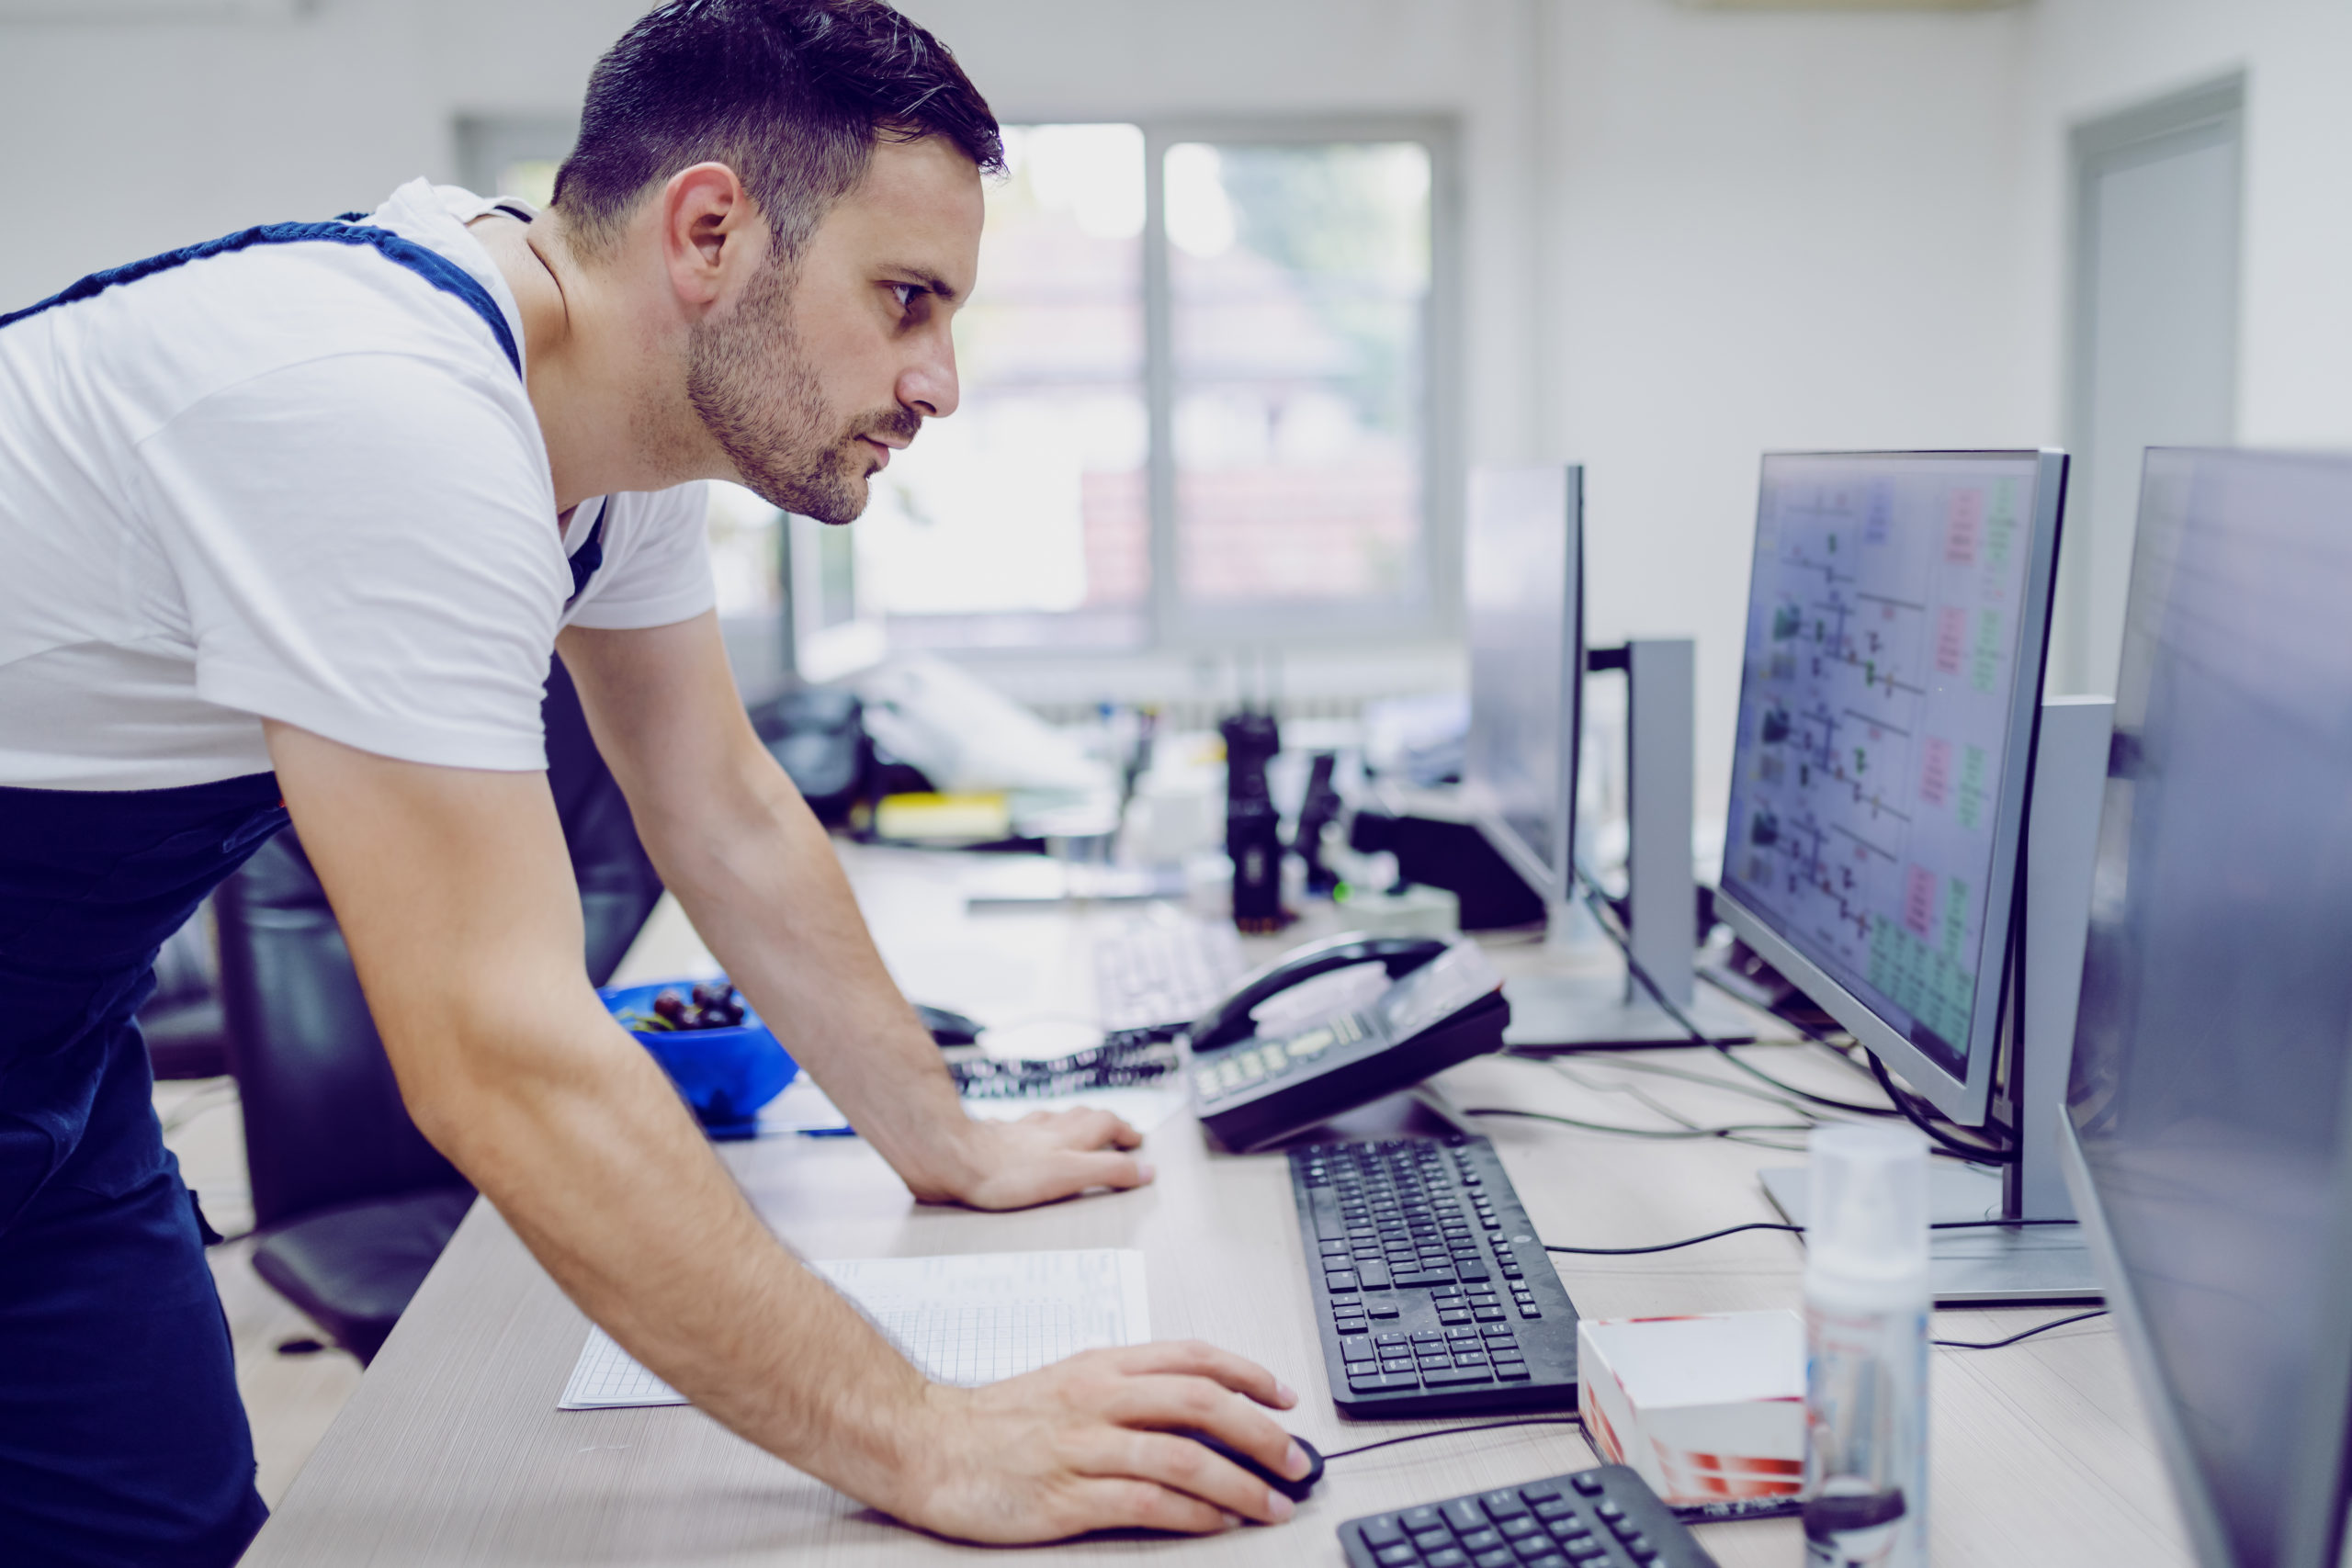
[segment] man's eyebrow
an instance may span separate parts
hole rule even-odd
[[[958,290],[938,276],[921,266],[896,266],[884,269],[899,279],[916,283],[944,302],[953,303],[959,298]]]

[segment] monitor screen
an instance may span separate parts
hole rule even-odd
[[[2346,1416],[2345,1266],[2346,1068],[2352,1031],[2352,653],[2344,610],[2352,601],[2352,459],[2156,449],[2146,459],[2068,1100],[2068,1115],[2130,1312],[2190,1513],[2237,1564],[2331,1563]]]
[[[1471,683],[1471,718],[1464,771],[1464,795],[1486,837],[1544,897],[1566,898],[1572,848],[1582,667],[1580,509],[1581,468],[1554,465],[1481,468],[1472,473],[1465,523],[1464,591]]]
[[[1770,456],[1763,467],[1723,875],[1724,891],[1842,993],[1815,998],[1853,1028],[1855,1004],[1936,1070],[1963,1084],[1972,1053],[1990,1054],[2017,859],[2019,805],[2041,679],[2053,500],[2041,454],[2022,452]],[[1932,1096],[1937,1090],[1906,1058],[1895,1064]]]

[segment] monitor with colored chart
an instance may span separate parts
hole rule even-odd
[[[1733,928],[1950,1115],[1980,1119],[1989,1078],[2023,840],[2023,809],[2043,676],[2047,620],[2065,469],[2063,454],[2026,452],[1771,455],[1763,464],[1722,887]]]

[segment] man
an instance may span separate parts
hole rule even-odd
[[[648,1057],[606,1016],[582,974],[581,919],[542,766],[537,707],[551,645],[560,647],[654,861],[729,974],[920,1199],[1004,1209],[1150,1180],[1132,1128],[1088,1111],[1000,1125],[966,1120],[932,1045],[880,966],[821,830],[750,731],[720,652],[693,480],[734,479],[789,510],[846,523],[891,453],[957,403],[949,319],[974,285],[985,173],[1001,162],[989,111],[943,48],[876,0],[677,0],[642,19],[598,66],[551,211],[535,220],[418,181],[363,220],[259,231],[92,278],[0,325],[0,1555],[14,1563],[226,1564],[260,1524],[249,1439],[189,1199],[159,1140],[135,1010],[160,938],[289,814],[332,898],[411,1111],[592,1318],[715,1418],[787,1461],[916,1526],[977,1541],[1035,1541],[1117,1525],[1198,1531],[1289,1516],[1287,1500],[1171,1428],[1201,1427],[1288,1475],[1306,1463],[1262,1406],[1295,1402],[1264,1370],[1196,1343],[1098,1351],[978,1391],[933,1386],[763,1230]]]

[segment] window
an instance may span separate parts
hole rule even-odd
[[[1426,630],[1436,610],[1429,566],[1448,527],[1430,434],[1439,138],[1428,128],[1342,134],[1306,125],[1217,131],[1120,124],[1008,127],[1008,177],[989,189],[978,291],[956,322],[963,407],[891,464],[856,530],[858,571],[899,647],[1129,647],[1296,634]]]

